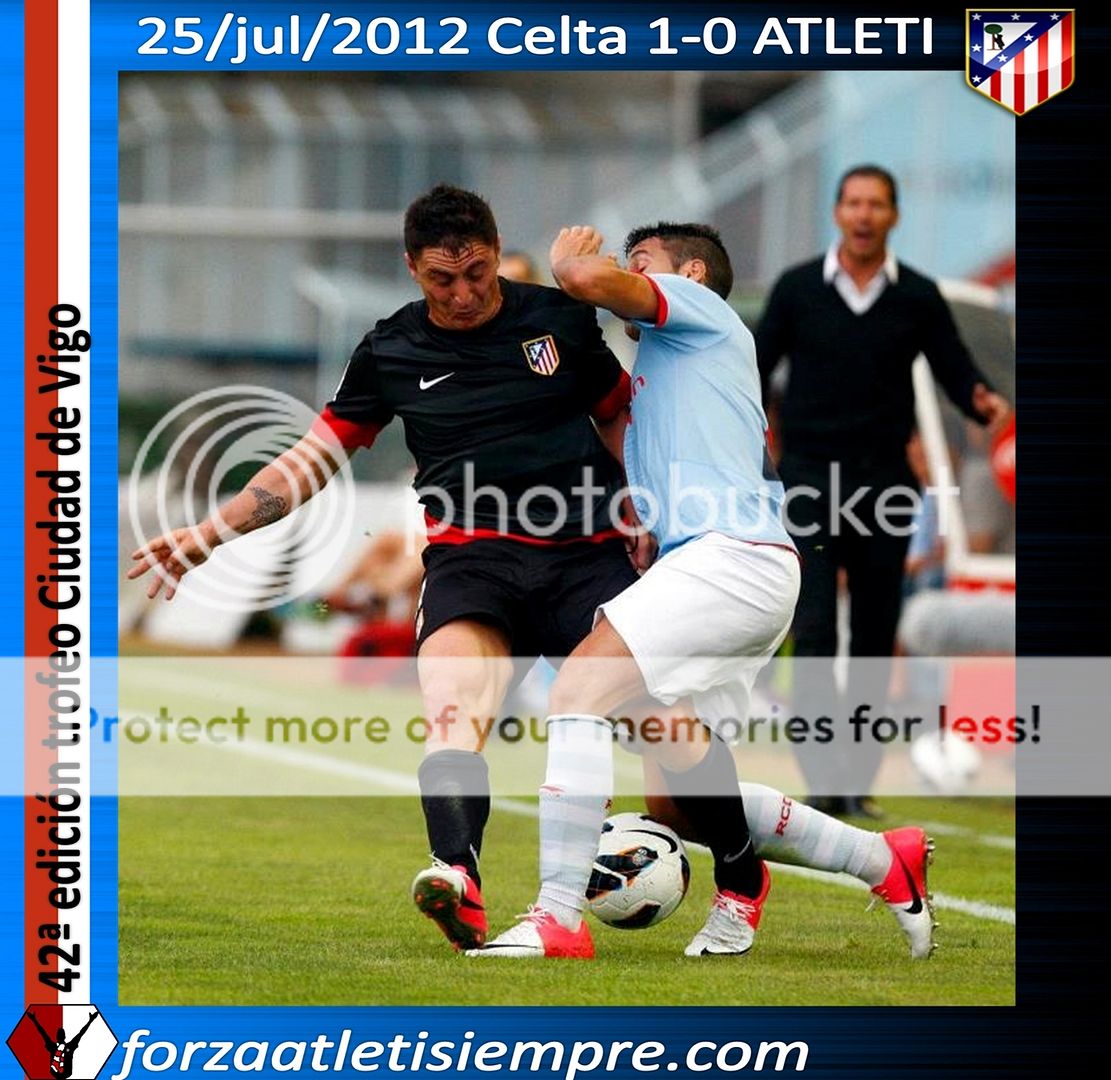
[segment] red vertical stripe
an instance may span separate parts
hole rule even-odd
[[[1072,15],[1068,13],[1062,21],[1061,26],[1061,38],[1062,60],[1061,67],[1062,73],[1061,86],[1062,90],[1066,88],[1071,84],[1073,77],[1073,38]]]
[[[1015,58],[1013,68],[1014,90],[1013,110],[1020,115],[1025,109],[1025,64],[1026,50],[1021,50]]]
[[[1039,38],[1037,43],[1038,49],[1038,101],[1041,102],[1047,99],[1049,92],[1048,67],[1048,56],[1049,50],[1048,33],[1044,33]]]
[[[24,5],[25,65],[25,305],[24,484],[25,498],[24,553],[25,605],[25,775],[25,947],[24,984],[28,1002],[54,1002],[57,993],[39,982],[36,955],[41,944],[39,926],[58,922],[58,911],[49,904],[48,895],[53,886],[43,870],[35,867],[39,851],[52,849],[47,833],[50,823],[36,820],[51,813],[33,794],[45,791],[50,763],[57,760],[57,752],[41,745],[48,732],[49,689],[34,678],[45,666],[41,660],[51,649],[47,635],[56,618],[39,602],[37,574],[48,575],[48,543],[43,531],[35,528],[35,522],[46,517],[45,481],[35,476],[37,470],[57,469],[57,458],[35,434],[46,430],[49,411],[57,405],[57,393],[40,394],[36,355],[51,353],[49,312],[58,301],[58,0],[39,0]]]
[[[48,1045],[30,1017],[23,1018],[11,1034],[8,1044],[18,1060],[25,1068],[26,1072],[18,1072],[14,1075],[38,1077],[49,1077],[54,1045],[53,1041],[59,1028],[65,1025],[63,1006],[35,1002],[33,1011],[35,1020],[51,1041]]]
[[[1002,77],[1000,72],[996,71],[991,74],[989,81],[990,87],[990,93],[993,99],[997,102],[1001,100],[1001,84]]]

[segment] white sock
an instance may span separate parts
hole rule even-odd
[[[891,865],[891,852],[882,834],[854,827],[766,786],[742,782],[740,786],[751,836],[761,857],[776,862],[790,863],[833,872],[845,872],[873,886],[883,881]]]
[[[585,895],[613,788],[613,751],[612,724],[603,717],[584,715],[557,715],[547,719],[548,749],[546,779],[540,790],[540,864],[541,886],[537,904],[552,913],[560,923],[573,932],[579,928],[585,903]]]

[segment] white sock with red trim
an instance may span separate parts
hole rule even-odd
[[[823,813],[776,790],[763,785],[741,782],[740,786],[751,837],[761,858],[833,872],[845,872],[873,886],[883,881],[891,864],[892,855],[882,833],[860,829]]]

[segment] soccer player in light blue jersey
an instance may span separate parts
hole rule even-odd
[[[540,794],[541,892],[527,918],[469,956],[590,957],[594,950],[581,912],[594,856],[612,790],[612,740],[608,718],[624,705],[649,697],[668,706],[689,701],[706,727],[706,738],[671,744],[658,764],[673,805],[714,855],[715,894],[708,920],[686,949],[688,956],[740,955],[750,950],[771,881],[751,842],[731,752],[710,730],[715,719],[745,716],[753,681],[788,632],[799,590],[799,558],[781,519],[785,492],[766,453],[766,425],[752,335],[725,300],[733,284],[730,263],[716,230],[697,224],[660,224],[633,231],[626,244],[628,270],[601,254],[602,238],[592,227],[563,228],[550,250],[553,276],[565,292],[623,317],[640,344],[632,376],[633,399],[623,452],[634,508],[660,553],[638,582],[598,609],[594,629],[566,661],[552,689],[547,775]],[[874,836],[870,849],[875,892],[888,902],[911,942],[912,955],[928,955],[933,941],[925,878],[927,841],[920,829]]]

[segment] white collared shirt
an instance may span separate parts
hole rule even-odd
[[[823,279],[827,284],[832,283],[846,304],[854,314],[861,315],[868,311],[877,301],[889,282],[894,284],[898,279],[897,261],[890,250],[886,253],[885,262],[863,288],[858,288],[854,280],[841,265],[839,259],[840,241],[835,241],[827,251],[823,266]]]

